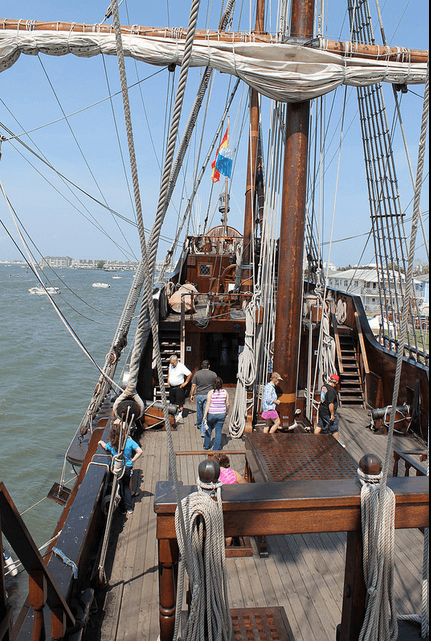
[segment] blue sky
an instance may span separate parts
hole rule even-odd
[[[109,100],[68,118],[54,123],[61,117],[94,104],[108,95],[107,77],[111,92],[120,89],[116,59],[39,56],[22,56],[14,66],[0,74],[0,121],[15,133],[35,131],[21,139],[33,149],[38,148],[62,174],[127,218],[133,217]],[[0,178],[6,193],[29,235],[43,255],[67,255],[77,258],[98,258],[113,259],[132,258],[140,253],[136,227],[120,222],[121,231],[109,213],[86,196],[71,194],[58,177],[19,145],[7,142],[2,145],[3,156],[0,165]],[[336,205],[331,194],[335,183],[335,161],[327,171],[331,186],[325,187],[324,238],[329,239],[332,213],[335,208],[334,240],[358,235],[354,240],[332,245],[331,261],[340,266],[359,261],[369,226],[368,197],[365,183],[355,90],[348,90],[345,132]],[[150,228],[157,205],[160,176],[158,164],[162,160],[167,97],[172,77],[166,70],[140,83],[130,93],[145,226]],[[74,3],[26,0],[4,1],[1,6],[0,17],[27,20],[57,20],[93,23],[102,21],[109,2],[96,0],[90,3],[78,0]],[[424,1],[410,2],[397,0],[380,5],[388,44],[428,49],[428,3]],[[126,0],[120,9],[122,23],[158,26],[187,26],[188,10],[185,1],[146,3]],[[230,224],[241,230],[245,185],[244,165],[247,145],[239,140],[244,105],[247,100],[247,91],[243,88],[238,91],[231,115],[232,138],[238,146],[238,159],[232,185]],[[414,168],[416,164],[422,106],[423,86],[417,84],[402,100],[403,116]],[[162,232],[159,257],[163,257],[175,232],[178,215],[187,199],[192,166],[186,165],[178,186]],[[406,207],[413,196],[399,132],[394,141],[402,206],[408,219],[413,211]],[[212,90],[216,105],[208,115],[208,133],[202,149],[215,132],[232,79],[225,77],[216,80]],[[345,3],[338,0],[328,8],[328,38],[348,38]],[[213,224],[220,222],[215,198],[210,202],[209,170],[204,179],[204,194],[195,202],[194,224],[203,219],[209,206],[214,213]],[[153,75],[159,68],[127,60],[127,72],[129,84]],[[120,96],[115,96],[113,102],[128,176],[130,176]],[[0,261],[21,257],[4,230],[0,226]],[[2,197],[0,204],[0,218],[17,240],[13,221]],[[385,88],[389,122],[393,114],[391,87]],[[198,84],[200,71],[190,73],[189,85],[192,95]],[[428,212],[428,178],[421,203],[422,211]],[[202,5],[199,26],[206,26],[206,6]],[[336,110],[340,113],[344,93],[338,89]],[[372,260],[372,249],[370,244],[363,256],[363,262]],[[209,17],[208,24],[212,28],[218,19],[218,13]],[[191,97],[186,99],[183,113],[188,115]],[[105,230],[105,235],[95,228],[95,222]],[[418,257],[425,259],[423,248],[418,250]],[[376,26],[376,42],[382,42]],[[199,144],[197,137],[192,144],[194,150]],[[249,26],[244,18],[241,28]]]

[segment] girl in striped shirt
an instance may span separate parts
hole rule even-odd
[[[204,416],[205,436],[203,445],[205,450],[210,450],[212,429],[215,429],[215,435],[213,445],[213,450],[219,450],[221,445],[222,430],[224,422],[229,412],[229,397],[226,390],[223,387],[223,382],[220,377],[216,377],[213,383],[213,390],[208,393]]]

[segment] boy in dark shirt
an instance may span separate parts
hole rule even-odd
[[[338,418],[336,413],[338,404],[338,401],[336,388],[339,381],[339,376],[336,374],[332,374],[327,383],[322,387],[321,392],[318,423],[315,429],[316,434],[322,433],[327,434],[332,434],[338,441]]]

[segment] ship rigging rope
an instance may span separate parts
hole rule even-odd
[[[232,438],[240,438],[244,432],[247,410],[247,388],[252,386],[256,378],[256,363],[254,345],[254,341],[256,326],[255,322],[258,296],[254,295],[247,306],[244,302],[243,307],[245,314],[245,333],[244,348],[238,359],[238,367],[237,386],[229,426],[229,432]]]
[[[221,488],[221,483],[204,484],[197,478],[197,491],[182,500],[182,510],[187,523],[184,534],[181,527],[181,518],[178,507],[175,514],[175,522],[178,544],[181,558],[176,611],[181,612],[182,607],[185,576],[185,569],[190,579],[191,600],[186,628],[182,637],[178,637],[179,617],[176,618],[173,640],[201,641],[205,639],[221,641],[231,641],[233,634],[228,598],[225,552],[225,542]],[[184,535],[192,545],[191,563],[184,561],[185,542]],[[216,501],[211,497],[215,494]]]
[[[145,277],[145,285],[139,321],[134,343],[130,367],[130,382],[127,387],[126,392],[128,397],[136,395],[136,387],[143,341],[149,314],[158,375],[163,406],[164,420],[167,433],[170,470],[172,474],[183,535],[185,531],[185,527],[181,504],[175,454],[173,447],[170,421],[160,353],[157,324],[151,291],[158,240],[162,223],[163,203],[162,192],[160,197],[161,204],[158,209],[150,238],[150,247],[153,251],[149,259],[143,225],[142,213],[131,119],[127,88],[127,84],[117,0],[112,0],[111,4],[115,33],[118,63],[123,97],[123,103],[129,149],[129,153],[132,173],[139,233]],[[178,130],[182,104],[199,8],[200,0],[193,0],[190,16],[179,80],[173,120],[171,127],[168,150],[165,161],[165,168],[161,191],[166,193],[167,181],[170,175],[174,149]],[[190,544],[185,537],[185,558],[191,567],[191,553]]]
[[[420,195],[423,175],[429,107],[429,61],[425,92],[419,146],[412,221],[406,275],[406,288],[401,316],[401,330],[397,350],[397,360],[388,433],[388,437],[382,476],[374,500],[374,504],[372,508],[373,518],[372,526],[375,532],[384,531],[386,537],[390,536],[387,525],[389,520],[385,511],[387,492],[387,480],[392,447],[396,411],[406,339],[409,308],[413,278],[413,266],[419,214]],[[384,555],[378,556],[380,550],[375,548],[367,559],[364,553],[364,572],[368,594],[364,623],[359,637],[360,641],[384,641],[390,638],[396,638],[396,619],[393,606],[393,568],[388,569],[390,579],[385,586],[387,597],[380,599],[381,584],[374,568],[380,568],[384,561]],[[421,637],[427,637],[429,632],[429,622],[427,618],[428,584],[427,580],[429,528],[425,528],[422,588]],[[389,633],[388,613],[387,606],[390,602],[393,614]],[[370,527],[364,517],[364,537]],[[429,435],[428,438],[428,455],[427,474],[429,477]],[[390,527],[394,528],[394,515]],[[414,618],[410,616],[401,618]]]
[[[346,108],[347,88],[344,89],[343,106],[341,120],[338,150],[338,154],[335,189],[332,213],[331,228],[327,262],[328,267],[324,280],[324,285],[323,294],[320,293],[320,288],[316,288],[317,295],[321,297],[322,307],[322,320],[319,333],[317,362],[319,366],[315,370],[312,390],[307,390],[308,396],[308,405],[311,406],[316,392],[316,387],[320,387],[323,382],[333,373],[336,373],[335,362],[335,350],[334,339],[330,336],[328,315],[330,312],[329,306],[326,300],[328,283],[328,279],[330,260],[334,230],[335,217],[341,161],[341,151],[344,134],[344,123]]]
[[[114,511],[119,502],[119,482],[125,471],[125,463],[124,450],[129,435],[130,429],[135,417],[132,415],[130,418],[128,409],[126,420],[121,422],[121,426],[117,453],[113,458],[111,464],[111,469],[113,476],[110,498],[104,533],[97,571],[100,584],[105,586],[106,582],[105,563],[109,540],[111,532],[111,523]]]

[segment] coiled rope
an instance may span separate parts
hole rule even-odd
[[[173,641],[201,641],[205,639],[221,641],[231,641],[233,633],[228,600],[225,552],[225,543],[221,489],[221,483],[203,484],[198,478],[197,482],[198,490],[181,501],[185,522],[185,536],[192,546],[190,562],[183,559],[185,544],[180,522],[181,518],[178,507],[175,516],[176,532],[181,557],[177,604],[177,612],[181,611],[183,597],[185,569],[189,577],[191,593],[190,612],[183,637],[178,637],[179,618],[176,619]],[[203,490],[212,490],[211,495]]]
[[[394,538],[395,496],[392,490],[386,486],[382,488],[380,483],[383,477],[383,471],[378,475],[365,475],[359,467],[357,471],[362,486],[361,491],[361,517],[363,544],[363,564],[364,578],[367,591],[367,606],[359,641],[380,641],[397,638],[397,620],[395,612],[395,607],[393,586],[394,582]],[[382,519],[378,518],[380,508],[382,512]]]

